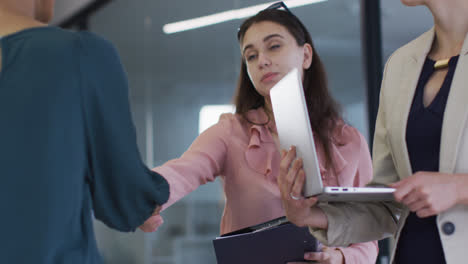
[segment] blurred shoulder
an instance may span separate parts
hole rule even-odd
[[[46,47],[52,50],[59,48],[66,47],[69,49],[75,47],[69,43],[77,43],[79,38],[77,33],[61,29],[61,28],[50,26],[37,26],[23,29],[3,37],[3,41],[10,43],[15,43],[20,42],[27,40],[27,43],[33,43],[34,46],[41,47]]]
[[[358,147],[364,144],[367,146],[367,142],[366,140],[360,131],[354,127],[343,122],[339,124],[338,124],[336,128],[335,127],[334,138],[333,138],[335,142],[338,146],[354,147]]]
[[[65,51],[75,55],[80,53],[76,51],[78,49],[83,50],[87,53],[92,53],[97,55],[116,52],[114,46],[107,40],[94,33],[82,31],[78,32],[67,30],[52,26],[43,26],[39,27],[33,27],[24,29],[3,37],[2,41],[9,44],[21,44],[21,47],[26,47],[31,50],[41,50],[50,55],[52,52],[60,53]]]
[[[394,65],[400,65],[400,63],[405,62],[410,58],[418,57],[424,53],[426,48],[427,50],[432,43],[435,35],[434,28],[432,28],[425,32],[416,38],[406,44],[402,46],[392,53],[387,61],[387,65],[393,66]]]
[[[228,130],[230,135],[239,135],[248,133],[249,129],[251,128],[252,124],[250,120],[247,120],[248,117],[244,114],[234,113],[225,113],[221,115],[217,124]]]
[[[83,31],[76,33],[78,35],[80,42],[84,49],[90,52],[94,52],[111,51],[115,51],[115,47],[110,41],[103,37],[91,32],[86,31]]]
[[[120,58],[119,54],[115,46],[108,40],[92,32],[83,31],[77,33],[79,40],[80,49],[79,53],[81,57],[82,62],[88,66],[92,68],[87,71],[98,69],[96,70],[110,74],[122,74],[123,69],[123,65]]]
[[[242,120],[243,119],[241,115],[234,113],[225,113],[221,114],[219,119],[218,124],[226,128],[232,129],[232,128],[240,125]]]

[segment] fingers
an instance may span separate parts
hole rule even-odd
[[[390,186],[395,186],[396,189],[393,195],[394,195],[395,200],[398,202],[402,202],[407,195],[412,192],[415,187],[414,181],[408,178],[400,182],[398,182]]]
[[[427,202],[422,200],[418,200],[412,203],[407,205],[407,207],[411,210],[409,211],[416,212],[420,210],[423,209],[428,206]]]
[[[392,185],[392,187],[396,187],[396,190],[394,194],[395,200],[407,206],[412,212],[416,212],[417,216],[422,218],[436,215],[445,210],[454,206],[457,202],[456,194],[452,190],[456,190],[456,184],[449,175],[433,172],[429,172],[421,171],[403,180]]]
[[[436,213],[438,212],[433,209],[428,207],[426,207],[416,212],[416,215],[421,218],[424,218],[438,214]]]
[[[293,162],[296,156],[296,149],[293,145],[290,150],[285,154],[285,151],[282,151],[282,159],[280,165],[280,174],[278,178],[278,184],[282,195],[284,199],[288,199],[294,187],[294,183],[296,179],[298,172],[302,167],[302,159],[298,159]],[[300,196],[301,190],[297,191],[299,192],[294,192],[296,197]]]
[[[160,214],[160,212],[162,208],[162,206],[157,206],[152,215],[152,216]]]
[[[401,187],[396,190],[394,194],[396,201],[400,202],[408,207],[410,211],[415,212],[418,217],[423,218],[438,214],[432,205],[429,199],[429,194],[427,190],[423,187],[419,186],[419,187],[406,188],[405,189],[406,185],[401,185]]]
[[[402,201],[402,203],[406,205],[411,211],[415,212],[425,207],[430,206],[430,190],[428,189],[423,186],[413,189],[413,191],[406,196]]]
[[[420,190],[426,186],[427,188],[428,183],[427,179],[433,175],[433,173],[427,172],[418,172],[398,182],[389,185],[392,187],[397,189],[396,190],[394,194],[394,196],[396,201],[401,202],[406,199],[406,196],[410,193]]]
[[[291,185],[291,187],[292,187],[298,175],[299,169],[301,169],[303,165],[302,159],[298,159],[294,161],[291,168],[288,172],[286,179]]]
[[[291,164],[295,157],[295,149],[296,148],[292,147],[291,148],[287,153],[285,150],[282,150],[282,156],[281,158],[279,175],[277,179],[278,185],[280,187],[280,191],[283,195],[289,195],[289,192],[291,188],[290,182],[289,185],[286,179],[291,165]]]
[[[281,160],[284,159],[285,155],[286,157],[287,151],[283,149],[280,151],[281,155]]]
[[[310,208],[316,205],[318,201],[318,197],[310,197],[306,199],[305,200],[305,206],[309,208]]]
[[[145,224],[139,227],[142,231],[146,233],[150,233],[152,230],[153,229],[149,226]]]
[[[290,171],[291,177],[287,177],[293,179],[290,179],[293,183],[290,193],[294,196],[297,197],[301,197],[302,195],[302,191],[305,179],[305,174],[303,170],[301,168],[298,173],[296,168],[295,168]],[[294,165],[299,164],[301,164],[296,166],[302,166],[302,160],[296,160],[294,164]]]
[[[330,257],[330,254],[327,252],[310,252],[304,254],[304,259],[307,260],[321,262],[327,261]]]
[[[430,193],[430,188],[425,184],[420,184],[416,176],[412,176],[399,182],[395,186],[397,188],[394,194],[396,200],[401,203],[407,206],[410,210],[414,212],[426,206],[427,206]]]
[[[156,225],[154,224],[153,219],[148,219],[144,224],[140,226],[140,229],[144,232],[148,233],[151,232],[156,229]]]
[[[413,191],[406,195],[401,201],[401,203],[407,205],[409,208],[409,205],[414,203],[420,200],[420,196],[418,192]]]
[[[392,188],[397,188],[404,184],[406,181],[406,179],[403,180],[389,184],[387,185]]]
[[[286,175],[290,167],[292,162],[296,157],[296,150],[295,146],[291,146],[291,147],[284,157],[282,153],[282,158],[280,164],[280,174]],[[284,149],[283,152],[284,154]]]
[[[159,226],[163,224],[163,218],[159,215],[162,208],[162,206],[157,206],[154,211],[151,217],[150,217],[146,220],[144,224],[139,227],[143,232],[152,232],[156,231]]]
[[[156,231],[159,227],[160,226],[164,223],[163,218],[159,215],[154,215],[156,216],[152,216],[146,220],[144,224],[139,227],[143,232],[147,232],[147,233]]]
[[[305,260],[309,260],[315,263],[324,263],[322,264],[329,263],[327,264],[334,263],[344,263],[344,256],[342,253],[342,251],[337,248],[335,248],[323,247],[323,248],[322,252],[312,252],[306,253],[304,254],[304,258]]]

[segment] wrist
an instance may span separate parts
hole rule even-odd
[[[458,204],[461,204],[468,205],[468,174],[459,174],[455,176],[457,177],[456,186],[457,190],[456,191],[458,199]]]
[[[306,225],[312,228],[317,228],[327,230],[328,228],[328,219],[326,215],[322,209],[316,206],[315,206],[310,209],[311,211],[310,217],[306,220]]]
[[[339,254],[341,262],[340,260],[340,263],[345,264],[346,264],[346,260],[343,252],[340,248],[335,248],[335,251],[339,251],[337,253]]]

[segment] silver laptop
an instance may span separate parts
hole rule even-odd
[[[318,195],[320,201],[392,201],[394,189],[383,187],[323,187],[321,175],[311,128],[300,74],[298,70],[294,69],[284,77],[270,90],[270,94],[274,116],[277,128],[281,149],[288,149],[292,146],[296,146],[296,151],[297,157],[303,158],[303,167],[306,177],[303,195],[307,197]]]

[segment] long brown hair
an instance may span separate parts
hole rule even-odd
[[[254,24],[264,21],[270,21],[283,26],[290,32],[295,39],[298,45],[302,46],[306,43],[310,44],[313,51],[312,64],[304,73],[304,78],[303,85],[311,126],[314,132],[314,136],[322,146],[325,153],[326,161],[325,167],[335,169],[331,153],[331,143],[333,139],[333,132],[338,124],[342,121],[340,105],[331,97],[329,92],[325,70],[321,60],[313,45],[309,32],[298,18],[289,12],[275,9],[268,9],[262,11],[246,20],[242,24],[238,33],[238,39],[241,44],[246,31]],[[241,115],[247,120],[246,114],[249,110],[256,109],[265,105],[264,97],[257,92],[250,79],[247,73],[247,68],[245,60],[241,58],[242,62],[234,102],[236,106],[236,113]]]

